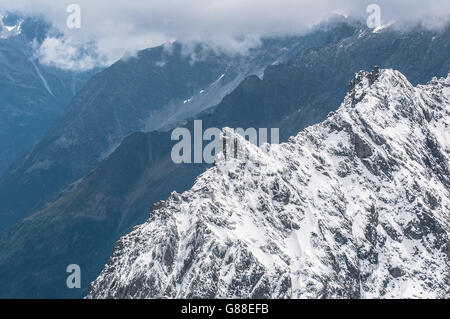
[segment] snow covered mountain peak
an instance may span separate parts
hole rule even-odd
[[[434,79],[426,85],[413,87],[403,75],[396,71],[375,69],[371,72],[359,72],[350,85],[350,90],[340,108],[321,123],[307,128],[284,144],[257,147],[225,130],[226,135],[237,140],[242,155],[237,158],[219,157],[215,165],[198,178],[192,189],[182,194],[172,193],[169,199],[154,205],[148,221],[120,239],[110,260],[91,288],[88,298],[210,298],[214,297],[259,298],[417,298],[433,297],[448,298],[450,294],[449,246],[450,216],[450,138],[450,112],[449,79]]]

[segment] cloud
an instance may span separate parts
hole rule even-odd
[[[35,47],[35,56],[39,59],[40,63],[47,65],[52,65],[59,68],[69,70],[77,70],[82,71],[91,69],[100,65],[106,65],[110,62],[105,55],[98,56],[97,49],[94,43],[78,44],[76,45],[72,43],[67,39],[63,37],[48,37],[40,44]]]
[[[207,42],[219,48],[242,53],[250,46],[257,44],[260,37],[269,36],[298,34],[306,31],[311,26],[318,23],[331,13],[337,12],[366,19],[367,15],[366,8],[371,3],[379,4],[381,11],[381,18],[384,22],[405,20],[424,23],[434,27],[437,21],[446,20],[450,14],[450,0],[370,0],[243,0],[152,0],[148,1],[132,0],[71,0],[67,1],[43,0],[0,0],[0,10],[18,11],[26,14],[43,15],[65,34],[65,39],[49,39],[43,43],[39,53],[42,59],[50,63],[54,58],[57,63],[66,67],[77,67],[76,63],[70,63],[71,59],[80,58],[79,52],[88,44],[97,51],[90,57],[80,55],[85,59],[81,66],[86,67],[90,64],[108,64],[120,58],[128,51],[139,50],[175,40],[191,43],[198,41]],[[81,29],[68,29],[66,22],[68,15],[67,8],[72,2],[81,6]]]

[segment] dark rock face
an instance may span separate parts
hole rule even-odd
[[[363,94],[357,97],[356,96],[357,89],[358,87],[362,87],[364,85],[363,80],[367,81],[369,85],[371,85],[378,79],[379,73],[379,67],[375,66],[372,72],[361,71],[357,73],[350,83],[349,86],[349,92],[351,92],[352,96],[353,105],[354,105],[362,101],[365,95]]]
[[[92,284],[88,298],[363,298],[448,298],[450,294],[450,266],[448,257],[450,192],[436,170],[430,170],[422,156],[430,151],[425,142],[431,137],[436,138],[436,149],[445,150],[449,148],[449,139],[438,138],[450,124],[450,77],[435,80],[424,86],[413,87],[401,73],[391,70],[378,70],[377,79],[371,82],[367,73],[356,93],[365,95],[364,100],[354,104],[353,92],[349,92],[340,108],[323,122],[307,128],[284,144],[258,148],[237,135],[229,138],[243,144],[242,157],[228,158],[221,153],[215,165],[197,179],[192,189],[182,194],[172,193],[168,200],[155,207],[148,221],[120,239],[119,244],[101,274]],[[439,152],[445,155],[440,165],[449,168],[450,152]],[[343,163],[349,166],[345,177],[340,174]],[[355,144],[355,152],[336,152],[336,148],[350,150]],[[390,158],[396,165],[388,165],[379,158]],[[425,113],[434,115],[424,123]],[[378,135],[368,133],[367,125]],[[145,284],[134,290],[136,282]],[[234,136],[226,128],[224,134]],[[171,252],[167,263],[167,249]]]
[[[371,156],[372,155],[372,151],[369,145],[357,135],[355,135],[355,139],[354,142],[356,155],[360,158],[367,158]]]
[[[401,268],[397,267],[393,267],[395,268],[390,268],[389,271],[391,275],[395,278],[398,278],[404,275],[404,273]]]

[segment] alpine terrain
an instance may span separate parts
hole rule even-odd
[[[142,129],[138,125],[154,106],[159,110],[150,118],[159,119],[158,127],[169,117],[155,115],[168,108],[166,102],[174,99],[174,91],[183,106],[179,110],[191,110],[191,118],[202,120],[203,128],[279,128],[282,143],[308,126],[324,121],[328,113],[336,110],[346,95],[349,82],[359,70],[371,70],[375,65],[401,71],[413,85],[424,84],[434,76],[445,77],[450,67],[450,25],[442,30],[432,31],[419,27],[403,31],[390,27],[377,32],[360,23],[343,19],[321,26],[311,33],[295,38],[264,40],[262,46],[249,55],[236,58],[226,72],[222,63],[231,61],[213,54],[191,65],[181,46],[174,44],[171,51],[161,47],[142,51],[137,57],[119,62],[94,77],[77,96],[52,130],[31,152],[0,179],[0,229],[5,224],[5,230],[0,233],[0,276],[2,283],[0,298],[79,298],[88,295],[89,284],[97,278],[113,252],[114,244],[124,235],[147,220],[149,207],[166,198],[175,190],[180,193],[190,189],[199,175],[209,168],[209,164],[175,164],[171,158],[171,149],[177,141],[171,141],[171,129],[147,132],[135,132],[125,137],[118,147],[102,160],[98,158],[111,136]],[[216,105],[212,104],[201,113],[194,115],[200,101],[199,96],[220,87],[210,98],[223,93],[231,80],[226,74],[219,82],[215,82],[223,73],[229,73],[237,65],[252,66],[270,64],[263,72],[248,76]],[[68,289],[66,267],[75,263],[82,269],[81,289]],[[186,119],[184,127],[193,133],[193,119]],[[62,188],[80,173],[81,178]],[[285,62],[271,64],[280,59],[280,53]],[[47,167],[39,164],[53,162]],[[208,80],[215,84],[209,88]],[[161,67],[161,60],[168,61]]]
[[[56,193],[64,187],[85,175],[112,152],[126,136],[137,131],[154,131],[180,122],[218,104],[224,96],[231,92],[249,75],[260,75],[269,64],[286,62],[303,49],[318,46],[329,41],[331,31],[316,30],[317,32],[301,37],[293,37],[262,40],[261,45],[245,54],[228,54],[216,52],[206,45],[199,45],[189,49],[177,42],[140,51],[134,57],[125,57],[91,78],[87,83],[70,102],[62,115],[39,141],[23,156],[14,163],[0,178],[0,230],[7,228],[39,208]]]
[[[371,72],[357,73],[341,106],[336,112],[331,112],[325,121],[307,128],[284,144],[256,147],[228,129],[224,129],[227,143],[240,146],[233,156],[220,153],[214,166],[198,177],[192,189],[181,194],[173,192],[168,199],[153,205],[149,220],[118,241],[112,256],[100,275],[92,284],[88,298],[355,298],[450,298],[450,242],[450,74],[445,78],[433,78],[428,84],[414,86],[398,71],[376,68]]]
[[[52,26],[41,19],[34,17],[22,17],[16,14],[0,12],[0,151],[0,176],[16,160],[28,151],[50,127],[53,122],[62,114],[65,108],[76,93],[99,68],[81,71],[73,70],[66,70],[40,63],[35,51],[35,47],[40,45],[50,32]],[[41,168],[46,167],[46,162],[41,162]]]

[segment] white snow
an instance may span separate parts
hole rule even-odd
[[[238,159],[226,159],[221,153],[214,166],[199,177],[192,189],[182,194],[174,193],[152,212],[149,220],[122,238],[110,262],[93,284],[89,298],[162,298],[206,298],[215,297],[238,298],[261,297],[282,298],[449,298],[450,276],[448,257],[443,245],[448,243],[450,205],[449,176],[439,171],[437,165],[448,167],[450,152],[441,151],[444,162],[427,165],[424,159],[434,161],[426,141],[433,138],[440,150],[449,150],[448,130],[450,123],[450,101],[448,95],[448,79],[433,80],[428,85],[413,87],[401,73],[391,70],[381,70],[379,77],[371,86],[366,77],[355,88],[355,97],[365,95],[364,100],[355,103],[350,92],[340,108],[324,122],[307,128],[286,143],[258,148],[237,135],[232,135],[242,147]],[[355,142],[356,135],[370,153],[366,155],[359,154]],[[137,292],[130,292],[135,282],[146,283]],[[433,205],[430,195],[437,199]]]

